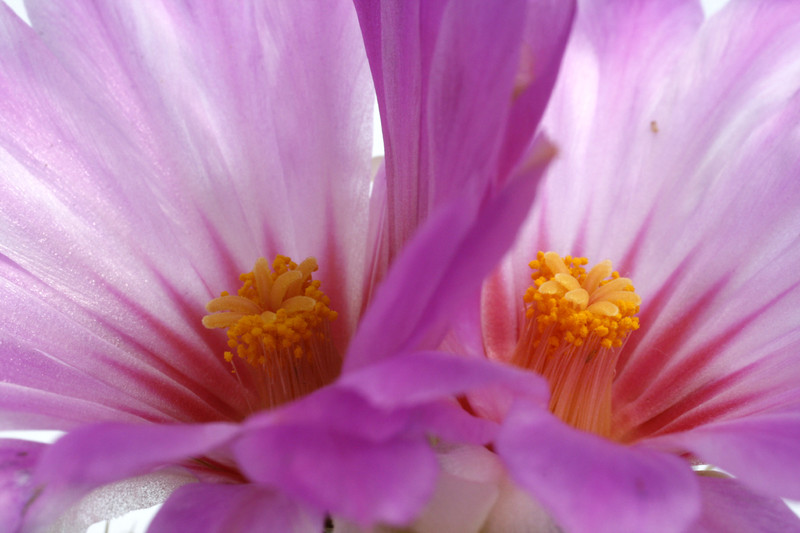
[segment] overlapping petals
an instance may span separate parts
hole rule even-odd
[[[753,521],[774,517],[772,528],[796,526],[777,497],[796,497],[798,491],[796,438],[798,375],[800,281],[793,272],[800,257],[799,145],[800,11],[794,2],[735,1],[707,21],[695,2],[583,2],[544,127],[560,143],[562,157],[549,170],[529,220],[508,261],[485,286],[482,302],[484,338],[490,358],[506,359],[518,338],[521,296],[530,279],[525,267],[539,249],[584,256],[596,262],[610,257],[622,275],[632,278],[642,299],[641,326],[622,350],[613,389],[613,443],[567,428],[520,416],[518,428],[508,427],[498,444],[513,477],[552,512],[556,522],[576,531],[646,530],[656,521],[661,529],[678,531],[725,523],[705,507],[707,500],[725,508],[748,496],[738,488],[706,494],[708,482],[690,474],[688,458],[718,466],[737,477],[742,491],[753,491],[764,510]],[[585,502],[563,503],[587,488],[609,507],[600,509]],[[618,457],[620,468],[605,473],[603,458]],[[582,454],[564,454],[563,446],[585,446]],[[657,474],[649,468],[659,462],[665,469]],[[521,445],[527,434],[529,451]]]
[[[380,174],[369,200],[370,85],[356,12],[348,3],[181,2],[29,2],[33,30],[4,11],[0,14],[0,74],[4,92],[0,112],[0,164],[7,170],[0,182],[3,203],[0,288],[6,319],[0,329],[5,364],[0,372],[3,423],[8,427],[78,428],[46,451],[32,480],[41,491],[26,501],[26,527],[34,531],[94,488],[178,464],[201,479],[178,490],[152,526],[167,531],[178,521],[211,530],[246,529],[257,523],[302,530],[318,528],[326,512],[363,524],[408,524],[432,496],[440,469],[429,436],[482,445],[495,438],[497,423],[462,412],[453,397],[497,385],[535,403],[543,403],[546,390],[536,378],[482,361],[414,350],[437,344],[448,318],[510,246],[554,151],[548,140],[533,134],[555,76],[572,17],[573,3],[557,4],[513,2],[489,10],[483,3],[384,4],[375,23],[375,5],[361,4],[359,12],[374,75],[393,71],[400,47],[416,41],[399,85],[387,93],[388,80],[375,81],[391,150],[391,169]],[[344,354],[362,311],[368,309],[346,356],[346,375],[338,382],[286,406],[250,417],[253,398],[251,369],[238,367],[234,377],[223,362],[224,338],[201,325],[204,303],[235,283],[239,272],[261,255],[316,256],[321,280],[341,316],[334,326],[334,344]],[[406,151],[430,143],[420,158]],[[191,502],[208,507],[190,517]]]
[[[553,85],[572,22],[574,1],[513,0],[500,6],[478,1],[457,2],[444,0],[371,2],[358,0],[356,4],[378,99],[386,153],[385,166],[376,178],[375,189],[386,193],[373,197],[373,227],[376,244],[373,260],[374,278],[382,278],[390,262],[434,208],[464,194],[473,195],[506,181],[528,149]]]

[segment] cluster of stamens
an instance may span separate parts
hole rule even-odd
[[[610,433],[611,403],[611,387],[620,348],[630,332],[639,328],[638,314],[641,299],[635,292],[630,279],[621,277],[612,268],[611,261],[603,261],[587,272],[584,267],[589,262],[584,258],[562,257],[553,252],[538,252],[536,260],[531,262],[533,284],[524,295],[525,321],[520,340],[512,360],[514,364],[538,372],[547,378],[551,387],[551,410],[565,421],[579,428],[605,435]]]
[[[331,310],[329,298],[320,290],[320,281],[312,279],[312,273],[318,269],[316,259],[311,256],[298,265],[286,256],[278,255],[270,268],[265,258],[258,259],[252,272],[239,275],[243,284],[236,296],[223,291],[221,296],[210,301],[205,308],[211,313],[203,318],[204,327],[227,329],[229,351],[224,352],[224,359],[235,367],[234,357],[261,371],[267,406],[273,406],[306,394],[332,381],[339,372],[340,362],[330,340],[329,324],[338,314]]]

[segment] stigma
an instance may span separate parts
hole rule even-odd
[[[632,281],[619,275],[608,260],[599,263],[587,271],[588,259],[568,256],[562,257],[553,252],[539,252],[531,263],[533,284],[524,293],[524,318],[520,339],[512,358],[513,364],[539,373],[548,380],[551,392],[550,409],[555,415],[574,427],[608,437],[611,433],[611,388],[620,351],[630,332],[639,328],[638,312],[642,300],[635,292]]]
[[[218,328],[227,330],[229,351],[224,352],[224,360],[233,366],[233,373],[240,374],[242,362],[255,371],[254,381],[265,408],[271,408],[305,395],[331,382],[337,377],[341,367],[341,360],[331,341],[330,324],[338,315],[330,309],[330,299],[320,290],[321,282],[312,278],[312,273],[318,269],[317,261],[311,256],[299,264],[284,256],[278,255],[270,267],[266,259],[259,258],[251,272],[240,275],[241,287],[235,296],[225,292],[205,305],[210,314],[203,317],[203,325],[211,329]]]

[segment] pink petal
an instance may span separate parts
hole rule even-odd
[[[484,360],[437,352],[416,352],[380,362],[344,376],[339,383],[345,387],[356,389],[378,405],[399,407],[413,405],[462,394],[476,389],[500,384],[530,400],[540,400],[549,397],[549,392],[544,383],[536,375],[508,366],[495,364]]]
[[[800,75],[800,10],[794,2],[781,2],[765,10],[759,2],[734,2],[705,23],[696,2],[636,2],[629,4],[589,1],[579,17],[544,127],[559,143],[561,158],[554,161],[509,264],[485,289],[485,333],[490,355],[502,358],[517,337],[520,297],[530,280],[526,265],[538,249],[588,256],[593,263],[610,257],[622,274],[631,277],[643,299],[640,330],[633,335],[622,353],[615,388],[615,438],[631,442],[649,435],[685,430],[716,419],[743,416],[777,406],[797,386],[800,374],[793,361],[798,349],[800,282],[790,274],[800,259],[797,230],[800,224],[797,147],[800,100],[795,81]]]
[[[381,249],[377,257],[379,275],[436,205],[440,205],[464,189],[481,190],[496,176],[500,149],[507,129],[513,147],[505,152],[504,175],[511,170],[530,141],[541,111],[547,100],[571,18],[572,1],[544,13],[538,9],[540,2],[513,1],[490,5],[480,2],[437,2],[356,2],[380,107],[386,153],[387,205],[383,212]],[[525,29],[532,31],[525,43],[536,56],[533,60],[541,70],[516,109],[525,125],[515,124],[507,126]],[[553,24],[540,33],[540,24]]]
[[[703,502],[702,514],[699,519],[692,527],[692,531],[711,533],[725,531],[735,531],[741,533],[782,532],[800,532],[800,520],[781,499],[767,498],[751,492],[734,479],[704,476],[698,476]]]
[[[278,11],[247,1],[217,17],[221,4],[188,5],[155,1],[144,9],[138,3],[31,2],[28,10],[41,36],[3,11],[0,17],[2,96],[0,100],[0,163],[6,171],[0,179],[2,279],[4,358],[14,362],[3,369],[5,408],[31,413],[31,424],[70,427],[77,421],[112,419],[184,420],[241,419],[247,412],[247,399],[220,358],[225,338],[200,326],[204,303],[220,291],[235,287],[237,274],[251,267],[258,255],[316,255],[323,267],[319,276],[343,317],[335,325],[337,336],[346,336],[362,306],[368,193],[371,100],[369,78],[355,12],[345,1],[327,6],[291,4]],[[40,371],[54,372],[69,379],[41,382]]]
[[[437,465],[425,438],[396,438],[386,441],[376,441],[311,425],[298,426],[286,424],[250,431],[234,446],[237,458],[247,476],[257,482],[278,487],[291,497],[319,509],[326,509],[333,513],[353,520],[365,526],[380,522],[399,525],[405,524],[415,516],[431,495],[437,472]]]
[[[312,513],[277,493],[252,485],[227,485],[198,483],[185,486],[176,491],[164,505],[149,526],[148,531],[155,533],[171,533],[177,531],[190,531],[200,533],[232,533],[256,531],[317,532],[321,530],[324,519],[321,514]]]
[[[511,244],[534,196],[539,178],[552,156],[552,147],[546,139],[540,138],[531,149],[528,161],[501,191],[484,201],[476,195],[455,199],[440,207],[404,250],[380,288],[362,320],[345,359],[345,373],[393,354],[409,351],[419,346],[435,346],[443,337],[448,320],[467,297],[477,293],[480,283]]]
[[[78,423],[108,420],[195,421],[241,418],[246,410],[246,397],[230,394],[231,388],[239,389],[238,383],[218,361],[197,359],[213,350],[224,352],[223,338],[207,346],[166,330],[164,325],[151,322],[152,331],[138,331],[142,337],[153,337],[149,349],[131,337],[120,339],[120,331],[111,325],[109,318],[83,308],[14,265],[0,261],[0,290],[5,295],[2,304],[15,311],[0,326],[0,331],[7,340],[0,347],[5,364],[0,368],[3,413],[2,424],[7,428],[69,428]],[[188,364],[178,365],[178,361],[162,360],[158,350],[182,351],[182,360],[195,359]],[[127,301],[133,311],[139,307],[134,301]],[[216,384],[208,382],[211,376],[219,380]],[[227,384],[227,391],[219,390]]]
[[[45,524],[91,489],[119,480],[149,472],[160,466],[186,461],[193,457],[200,456],[229,441],[240,429],[233,424],[175,425],[161,425],[153,424],[131,425],[107,423],[90,426],[84,426],[64,436],[47,450],[37,465],[34,479],[38,485],[44,485],[45,491],[38,497],[27,516],[29,527]]]
[[[529,0],[526,20],[522,35],[523,41],[514,87],[514,100],[508,116],[508,121],[499,162],[498,176],[501,180],[508,176],[518,160],[528,146],[548,103],[562,63],[564,51],[571,32],[576,6],[574,2],[561,0]]]
[[[635,446],[622,446],[592,434],[573,429],[541,409],[521,403],[507,419],[496,443],[497,452],[505,463],[512,478],[546,508],[561,527],[570,531],[624,532],[647,531],[656,523],[661,531],[683,531],[699,515],[700,505],[697,483],[688,464],[676,457]]]
[[[495,364],[482,359],[434,352],[417,352],[382,361],[346,375],[340,381],[341,386],[356,390],[378,406],[395,410],[395,416],[407,410],[415,427],[450,442],[485,444],[492,440],[497,432],[497,426],[490,420],[501,421],[516,398],[524,398],[528,401],[545,405],[549,397],[549,389],[544,381],[537,376],[508,366]],[[451,398],[463,396],[478,416],[469,415],[460,405],[453,403]]]
[[[36,488],[31,479],[32,470],[46,445],[39,443],[19,440],[3,439],[0,443],[0,522],[8,531],[16,531],[21,526],[23,511],[33,497]]]
[[[729,168],[720,171],[727,179],[710,185],[696,214],[684,220],[674,216],[670,224],[679,224],[697,234],[698,242],[686,237],[672,249],[669,240],[655,238],[676,262],[664,265],[642,262],[639,270],[649,269],[654,275],[642,276],[646,283],[657,283],[663,274],[654,274],[656,269],[672,268],[671,275],[653,288],[640,319],[648,328],[633,338],[621,367],[616,396],[627,408],[617,416],[632,438],[658,432],[683,430],[722,417],[742,416],[772,407],[797,386],[800,376],[794,361],[799,345],[800,319],[795,312],[800,301],[800,283],[796,276],[787,275],[800,260],[800,241],[795,230],[800,224],[800,188],[795,177],[800,170],[795,143],[781,141],[797,134],[800,117],[800,96],[795,96],[756,128],[748,132],[748,141],[738,144]],[[737,235],[734,243],[728,235]]]
[[[795,411],[754,416],[744,419],[711,423],[685,432],[671,434],[648,441],[646,445],[682,451],[688,451],[701,460],[731,473],[744,485],[758,492],[776,497],[800,499],[800,480],[797,475],[800,470],[800,455],[797,450],[797,444],[800,437],[800,415]]]

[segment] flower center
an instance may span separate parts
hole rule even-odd
[[[639,328],[638,313],[641,299],[635,292],[630,279],[620,277],[607,259],[587,271],[584,267],[588,262],[586,258],[561,257],[553,252],[538,252],[536,260],[531,262],[533,284],[525,292],[525,322],[520,339],[512,359],[512,364],[538,372],[548,380],[551,391],[550,410],[561,419],[577,428],[607,436],[611,434],[611,387],[620,350],[629,332]]]
[[[341,361],[330,339],[329,323],[338,315],[329,308],[329,299],[320,289],[320,281],[312,279],[312,273],[318,269],[316,259],[311,256],[298,265],[287,257],[278,255],[270,268],[265,258],[258,259],[252,272],[239,275],[243,284],[236,296],[225,292],[208,303],[206,308],[211,314],[204,316],[202,321],[205,327],[227,329],[229,351],[224,352],[224,359],[233,365],[234,373],[239,374],[235,360],[242,360],[256,370],[256,381],[267,408],[282,404],[309,393],[333,381],[340,371]]]

